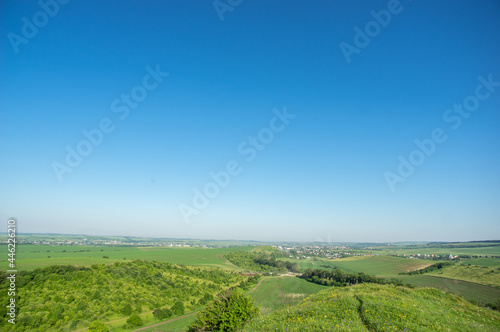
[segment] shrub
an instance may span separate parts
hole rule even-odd
[[[129,304],[125,304],[122,309],[121,312],[122,314],[126,316],[131,315],[132,311],[131,305]]]
[[[172,316],[172,312],[170,309],[166,308],[162,309],[155,309],[153,312],[154,317],[158,319],[163,319],[168,318]]]
[[[178,300],[171,308],[171,311],[176,315],[183,315],[185,311],[184,303]]]
[[[89,331],[96,332],[108,332],[109,330],[108,328],[103,322],[99,321],[95,321],[89,325]]]
[[[133,326],[142,326],[143,324],[143,322],[141,318],[138,314],[133,314],[127,319],[127,323]]]
[[[217,295],[216,299],[212,302],[204,309],[199,313],[197,318],[189,327],[189,332],[212,331],[225,331],[223,332],[235,331],[243,326],[249,320],[258,315],[259,309],[253,306],[253,301],[250,297],[245,295],[234,289],[229,289]]]

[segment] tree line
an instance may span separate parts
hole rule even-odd
[[[276,259],[276,255],[271,252],[233,252],[223,256],[230,262],[237,266],[251,271],[255,271],[265,273],[276,273],[297,272],[301,272],[298,264],[287,261]]]
[[[358,273],[348,273],[336,268],[329,271],[321,269],[308,269],[299,277],[314,283],[329,286],[338,286],[343,287],[363,283],[390,284],[397,286],[406,286],[414,289],[414,285],[404,284],[401,280],[393,278],[389,279],[381,278],[371,275],[366,274],[362,272]]]
[[[399,275],[415,275],[427,273],[432,271],[440,269],[453,265],[453,263],[449,262],[438,262],[440,263],[433,264],[424,268],[417,270],[406,272],[400,272]]]

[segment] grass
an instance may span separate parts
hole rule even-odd
[[[240,269],[225,261],[222,257],[224,254],[235,251],[249,251],[255,248],[253,247],[208,248],[190,247],[142,247],[74,246],[28,245],[18,245],[16,248],[16,268],[19,270],[32,270],[36,268],[54,265],[65,265],[88,266],[95,264],[111,264],[118,261],[138,259],[165,261],[172,263],[213,267],[219,267],[231,270],[238,270]],[[0,261],[0,269],[4,270],[8,270],[7,254],[4,259]]]
[[[347,260],[339,259],[332,262],[336,266],[348,272],[362,272],[378,276],[385,276],[396,275],[401,272],[406,272],[423,268],[432,264],[430,261],[416,260],[387,256],[360,256],[364,259],[354,260]]]
[[[260,307],[260,311],[263,316],[277,310],[298,303],[306,297],[312,294],[328,288],[327,286],[318,285],[296,277],[269,277],[262,280],[260,286],[250,293],[255,302],[255,305]]]
[[[173,320],[167,323],[154,327],[148,328],[140,331],[151,332],[183,332],[187,331],[187,326],[191,324],[196,318],[196,314],[195,314],[175,320]]]
[[[478,307],[452,294],[448,294],[436,289],[424,288],[412,289],[387,285],[367,284],[362,284],[350,287],[334,287],[309,297],[297,305],[277,311],[270,315],[256,318],[247,324],[242,330],[246,332],[257,331],[406,331],[498,331],[500,327],[500,313],[495,311]]]
[[[471,282],[429,275],[416,275],[412,276],[398,276],[403,282],[412,284],[419,287],[434,287],[463,297],[469,300],[472,300],[480,304],[493,303],[500,299],[500,290],[496,288]]]
[[[362,272],[369,274],[380,276],[394,276],[401,272],[406,272],[423,268],[434,263],[426,260],[415,260],[403,258],[387,256],[357,256],[339,259],[319,259],[315,261],[311,259],[298,260],[288,259],[287,260],[298,263],[301,269],[305,269],[309,268],[314,269],[325,269],[325,265],[331,268],[336,267],[350,273],[355,273]]]
[[[471,265],[453,265],[430,273],[428,274],[442,277],[455,279],[467,281],[499,288],[500,290],[500,268],[483,266]]]
[[[500,246],[487,246],[472,248],[465,248],[461,247],[451,248],[436,248],[421,246],[414,248],[399,248],[395,246],[391,248],[385,247],[378,250],[368,250],[368,252],[378,252],[381,254],[404,254],[408,255],[413,254],[433,254],[444,255],[448,256],[450,253],[454,255],[469,255],[488,256],[492,255],[496,256],[500,256]]]
[[[467,264],[483,266],[494,267],[500,267],[500,258],[479,258],[477,259],[463,260],[458,263],[462,265],[467,265]]]

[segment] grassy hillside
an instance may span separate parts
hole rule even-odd
[[[475,259],[466,259],[462,260],[457,264],[465,265],[469,264],[474,265],[486,266],[495,267],[500,267],[500,258],[477,258]]]
[[[500,313],[475,306],[460,297],[435,289],[427,288],[410,289],[403,287],[395,287],[387,285],[364,284],[339,288],[335,287],[311,296],[295,306],[278,311],[268,316],[256,318],[244,327],[243,331],[247,332],[262,331],[413,331],[498,331],[500,327]]]
[[[143,259],[149,260],[164,261],[177,264],[196,265],[201,266],[218,267],[235,270],[240,270],[222,258],[223,255],[231,252],[246,251],[250,251],[256,247],[249,247],[211,248],[189,247],[121,247],[99,246],[74,246],[32,245],[18,245],[16,248],[16,264],[18,270],[31,270],[38,268],[54,265],[64,265],[87,266],[94,264],[110,264],[126,260]],[[0,262],[0,270],[6,271],[8,264],[6,254]]]
[[[442,277],[468,281],[485,285],[496,287],[500,289],[500,268],[488,267],[484,266],[468,265],[453,265],[448,267],[429,273],[430,275],[434,275]]]
[[[165,323],[157,323],[152,326],[143,328],[141,331],[148,332],[186,332],[188,326],[197,318],[196,313],[192,313],[178,318],[172,319]]]
[[[492,255],[496,256],[500,256],[500,246],[494,245],[496,246],[490,246],[472,247],[474,248],[456,246],[443,248],[441,247],[435,247],[417,246],[414,248],[398,248],[397,246],[383,247],[369,250],[375,252],[380,252],[380,254],[404,254],[408,255],[413,254],[430,254],[449,255],[450,253],[454,255],[467,255],[488,256]]]
[[[373,275],[381,276],[396,275],[401,272],[406,272],[420,269],[432,264],[434,262],[421,260],[416,260],[387,256],[360,256],[364,259],[353,260],[341,259],[332,261],[334,265],[348,272],[362,272]]]
[[[298,263],[300,268],[304,270],[309,268],[314,269],[327,269],[336,267],[350,273],[357,273],[362,272],[368,274],[380,276],[394,276],[401,272],[406,272],[420,269],[435,263],[435,262],[423,260],[415,260],[403,258],[387,256],[357,256],[353,257],[338,259],[306,259],[300,260],[286,259],[289,261]]]
[[[405,283],[409,283],[419,287],[434,287],[463,297],[476,302],[480,304],[495,303],[500,299],[500,290],[496,288],[471,282],[429,275],[417,275],[413,276],[399,276],[397,277]]]
[[[328,288],[327,286],[318,285],[296,277],[267,277],[261,281],[261,284],[253,291],[249,293],[254,299],[256,306],[260,306],[261,314],[265,315],[271,312],[284,307],[293,305],[299,302],[308,296],[312,294]]]
[[[500,258],[476,258],[478,259],[462,260],[458,263],[464,265],[470,264],[473,265],[487,266],[492,267],[500,267]]]

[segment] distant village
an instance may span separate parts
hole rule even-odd
[[[454,255],[450,253],[449,255],[421,254],[411,254],[407,255],[405,254],[401,254],[396,255],[394,254],[389,256],[397,257],[401,257],[411,259],[416,259],[437,260],[452,260],[460,258],[459,256],[455,255]],[[467,258],[471,258],[468,255]]]
[[[288,254],[290,258],[303,259],[308,259],[312,257],[316,257],[334,259],[351,256],[372,255],[365,253],[358,253],[352,252],[351,248],[344,246],[322,246],[316,245],[308,246],[302,245],[285,247],[287,246],[276,245],[275,248],[283,252]]]

